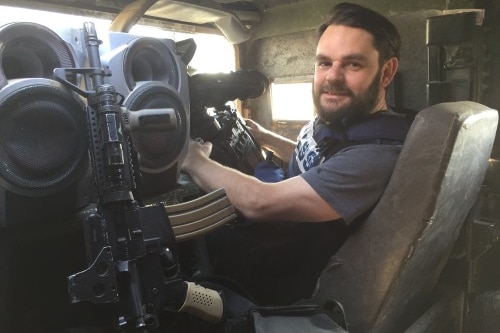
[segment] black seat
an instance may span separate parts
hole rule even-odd
[[[347,241],[329,263],[318,280],[318,287],[312,300],[317,303],[326,305],[334,300],[342,304],[346,315],[347,327],[350,333],[376,332],[381,333],[402,332],[420,315],[423,306],[433,291],[466,217],[475,200],[484,177],[496,132],[498,117],[498,112],[475,102],[454,102],[434,105],[420,112],[416,117],[405,143],[391,179],[382,198],[366,221]]]

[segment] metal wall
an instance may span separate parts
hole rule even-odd
[[[300,2],[285,6],[275,7],[264,13],[261,23],[253,29],[252,39],[241,46],[241,67],[246,68],[255,68],[261,70],[273,81],[292,81],[296,79],[312,78],[314,67],[314,57],[317,40],[316,28],[320,25],[329,8],[341,1],[335,1],[313,0],[315,1]],[[470,1],[419,1],[415,2],[401,1],[366,1],[357,2],[375,9],[387,15],[399,30],[403,40],[400,65],[394,86],[390,90],[388,98],[390,105],[402,108],[420,110],[426,107],[427,61],[426,32],[426,18],[433,16],[442,15],[451,9],[462,9],[473,8],[474,4]],[[269,128],[273,127],[269,91],[263,96],[256,100],[249,101],[248,106],[252,111],[252,117]],[[500,106],[500,101],[492,103],[491,107]],[[292,139],[295,133],[284,133]]]

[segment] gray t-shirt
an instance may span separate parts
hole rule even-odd
[[[348,147],[335,154],[323,163],[306,171],[300,175],[314,190],[338,212],[345,222],[349,223],[375,205],[383,193],[392,173],[401,149],[402,145],[370,144],[362,144]]]
[[[348,224],[373,207],[381,196],[389,180],[402,147],[400,144],[389,144],[367,143],[352,145],[339,151],[318,166],[316,162],[318,156],[317,143],[314,134],[315,120],[312,120],[302,128],[297,139],[297,147],[290,163],[289,174],[297,173],[306,180],[315,191],[337,211],[344,221]]]

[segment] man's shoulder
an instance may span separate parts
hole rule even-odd
[[[402,143],[398,144],[388,143],[387,144],[381,143],[365,143],[361,144],[349,146],[341,150],[336,154],[329,159],[341,158],[353,158],[358,156],[365,159],[370,158],[374,158],[378,160],[386,158],[393,159],[397,159],[401,151],[403,145]]]
[[[367,143],[346,147],[338,152],[319,166],[324,169],[349,170],[352,172],[363,172],[370,171],[370,173],[384,172],[387,170],[392,170],[398,158],[402,148],[402,144],[381,144]]]
[[[397,143],[390,142],[386,143],[370,142],[367,142],[348,146],[339,151],[339,153],[342,152],[350,151],[354,153],[367,152],[365,153],[382,151],[399,152],[403,146],[403,142]]]

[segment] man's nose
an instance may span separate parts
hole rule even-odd
[[[326,74],[326,80],[330,82],[334,82],[343,81],[344,77],[344,73],[343,68],[339,64],[333,63],[331,67],[328,70]]]

